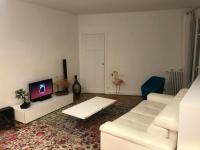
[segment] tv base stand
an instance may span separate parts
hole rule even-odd
[[[26,124],[45,115],[52,112],[69,104],[73,103],[73,94],[71,93],[67,94],[69,95],[59,96],[51,96],[53,97],[47,100],[35,102],[31,103],[31,106],[29,108],[25,109],[21,109],[20,106],[20,105],[13,106],[15,113],[15,120],[16,120],[25,124]]]

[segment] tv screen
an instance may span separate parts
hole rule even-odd
[[[40,81],[32,83],[29,84],[29,87],[30,99],[32,102],[37,101],[44,100],[50,98],[51,98],[51,96],[53,93],[53,83],[52,79],[48,79],[46,80]]]

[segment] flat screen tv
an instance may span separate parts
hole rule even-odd
[[[45,100],[51,98],[51,97],[53,93],[53,83],[52,79],[48,79],[46,80],[40,81],[32,83],[29,84],[29,87],[30,99],[32,102]]]

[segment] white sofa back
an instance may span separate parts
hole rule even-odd
[[[180,104],[179,120],[178,143],[178,150],[200,150],[200,74],[193,83],[191,87],[189,89],[187,93],[183,99]]]

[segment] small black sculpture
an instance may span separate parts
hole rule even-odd
[[[75,97],[79,97],[81,93],[81,86],[77,79],[77,75],[73,76],[75,77],[75,80],[73,85],[72,88],[73,93]]]

